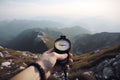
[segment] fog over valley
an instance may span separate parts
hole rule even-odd
[[[118,0],[74,0],[76,1],[70,0],[50,0],[29,0],[0,0],[0,21],[6,21],[21,20],[32,20],[31,22],[31,24],[33,20],[41,21],[53,21],[59,24],[55,24],[60,26],[58,27],[67,27],[80,26],[89,30],[94,33],[99,32],[120,32],[120,8],[119,10],[120,5],[120,1]],[[0,23],[0,29],[2,27]],[[33,26],[36,27],[38,26]],[[3,24],[2,22],[1,23]],[[53,26],[54,28],[54,25]]]

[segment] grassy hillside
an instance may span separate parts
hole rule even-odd
[[[116,45],[118,46],[109,47],[111,48],[106,48],[102,50],[94,52],[82,54],[83,55],[74,55],[73,57],[74,63],[71,65],[71,69],[69,73],[69,79],[72,80],[76,80],[76,78],[83,80],[95,80],[94,76],[85,72],[89,70],[88,69],[97,65],[103,61],[107,59],[114,58],[119,52],[120,54],[120,45]],[[18,51],[4,48],[0,48],[0,76],[0,80],[7,80],[13,76],[27,67],[27,63],[28,64],[31,62],[33,62],[37,60],[37,58],[41,55],[29,52],[22,51]],[[4,62],[10,62],[10,65],[6,67],[7,66],[2,66],[3,61]],[[51,76],[49,80],[59,80],[55,78]],[[1,55],[2,52],[3,55]]]
[[[27,63],[28,64],[31,62],[33,62],[37,60],[38,56],[38,55],[33,53],[21,51],[17,51],[5,48],[0,48],[0,80],[9,80],[9,78],[10,78],[22,70],[26,67],[27,67]],[[2,66],[2,65],[5,61],[6,65]],[[2,54],[4,55],[1,55]]]
[[[89,68],[96,65],[102,61],[106,59],[115,57],[120,51],[120,45],[116,45],[118,46],[115,46],[108,48],[103,49],[99,51],[87,53],[83,54],[79,56],[78,55],[74,55],[73,59],[74,61],[73,65],[71,66],[73,66],[72,69],[75,70],[80,69],[84,69]]]

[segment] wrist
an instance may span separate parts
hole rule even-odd
[[[39,76],[41,80],[46,80],[45,72],[41,65],[40,65],[37,63],[32,63],[28,66],[34,66],[34,67],[39,74]]]
[[[41,64],[41,66],[45,72],[46,74],[48,71],[45,66],[43,62],[41,61],[38,62],[35,63],[38,63],[40,66]]]
[[[47,68],[45,64],[44,65],[43,61],[37,61],[36,64],[37,62],[40,66],[41,64],[41,66],[45,72],[46,79],[47,78],[49,77],[51,73],[49,69],[50,68]]]

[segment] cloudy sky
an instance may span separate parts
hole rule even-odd
[[[9,19],[25,19],[37,17],[42,16],[53,16],[66,17],[70,19],[79,19],[91,17],[96,17],[103,18],[112,22],[120,22],[120,0],[0,0],[0,20]]]

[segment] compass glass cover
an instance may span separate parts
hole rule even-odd
[[[56,42],[55,41],[55,46],[58,50],[63,51],[67,50],[67,48],[68,50],[70,46],[68,41],[64,40],[60,40]]]

